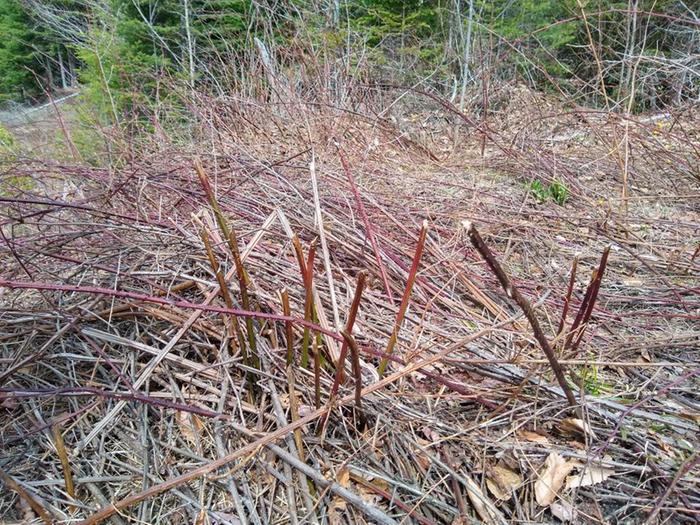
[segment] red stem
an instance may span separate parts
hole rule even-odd
[[[383,284],[384,285],[387,297],[391,305],[395,305],[395,303],[389,283],[386,271],[381,259],[381,253],[372,228],[353,176],[344,153],[340,147],[338,147],[338,153],[344,170],[347,177],[356,201],[360,215],[363,221],[368,238],[372,246],[377,264],[379,268]]]

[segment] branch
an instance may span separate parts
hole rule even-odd
[[[548,360],[557,380],[563,391],[570,405],[576,407],[578,403],[566,380],[563,369],[549,343],[529,302],[512,283],[507,275],[481,237],[473,224],[468,221],[463,222],[472,244],[484,259],[497,278],[509,297],[513,299],[522,310],[532,327],[535,337],[540,345]]]

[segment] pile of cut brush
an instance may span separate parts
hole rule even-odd
[[[20,158],[2,163],[0,258],[0,515],[14,521],[111,523],[496,523],[566,521],[581,523],[695,521],[700,507],[698,437],[700,211],[697,193],[699,136],[688,113],[643,120],[591,112],[557,114],[535,96],[476,122],[435,96],[421,102],[431,112],[399,115],[392,121],[295,101],[275,107],[232,100],[193,103],[195,150],[160,141],[145,155],[125,155],[118,168],[107,169]],[[426,122],[438,114],[444,126],[426,134]]]

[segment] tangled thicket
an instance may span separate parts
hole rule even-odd
[[[157,131],[136,150],[120,136],[110,169],[8,156],[2,168],[0,434],[1,514],[9,519],[67,520],[161,523],[334,523],[338,522],[497,523],[557,519],[594,523],[667,519],[691,522],[698,507],[698,264],[698,133],[696,109],[636,118],[595,111],[564,111],[552,99],[506,85],[494,95],[502,107],[474,120],[434,94],[359,87],[346,107],[319,104],[319,95],[258,100],[243,97],[191,99],[192,135],[187,144]],[[469,243],[462,222],[474,223],[512,280],[531,303],[581,408],[572,412],[525,318]],[[572,338],[569,333],[606,245],[611,250],[594,307]],[[337,399],[329,399],[342,345],[358,348],[357,369],[349,351]],[[348,340],[342,335],[362,271],[369,275]],[[222,217],[237,237],[244,275],[236,270],[235,257],[219,223]],[[376,371],[393,333],[398,337],[385,376]],[[532,183],[559,188],[558,198],[537,198]],[[417,256],[423,220],[429,223],[419,262]],[[569,301],[567,290],[574,258],[578,266]],[[220,292],[216,272],[219,265],[229,293]],[[394,331],[404,295],[407,310]],[[300,363],[303,347],[311,356],[306,367]],[[283,295],[289,298],[291,317],[285,315]],[[560,329],[566,303],[570,314]]]

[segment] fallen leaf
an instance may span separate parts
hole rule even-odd
[[[559,427],[560,432],[566,435],[577,435],[584,438],[587,434],[590,438],[595,438],[595,435],[589,424],[582,420],[577,418],[565,418],[561,423]]]
[[[343,467],[336,475],[336,482],[346,489],[349,485],[350,477],[350,472],[347,467]]]
[[[588,467],[583,470],[583,472],[570,476],[566,477],[566,489],[570,489],[580,487],[584,487],[594,485],[603,482],[615,473],[614,470],[601,467]]]
[[[176,421],[185,440],[191,445],[197,445],[197,438],[204,426],[200,418],[194,414],[183,411],[178,411],[176,417]]]
[[[571,504],[564,501],[559,502],[555,502],[550,505],[550,510],[554,516],[563,522],[567,522],[572,521],[576,518],[577,513],[575,508]]]
[[[538,479],[535,484],[534,488],[536,501],[541,507],[549,506],[555,499],[558,492],[561,488],[567,475],[571,472],[576,465],[576,462],[568,462],[564,460],[562,456],[553,451],[546,459],[543,470],[538,475]]]
[[[486,484],[490,491],[497,499],[502,500],[510,499],[513,492],[522,484],[523,480],[520,474],[502,466],[498,465],[491,469],[487,478]]]
[[[483,493],[480,488],[472,479],[465,475],[467,494],[472,505],[483,522],[490,525],[492,524],[505,523],[505,519],[498,509],[495,506]]]
[[[547,437],[541,434],[532,431],[522,430],[517,434],[522,438],[528,441],[542,444],[547,445],[550,443]]]

